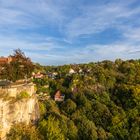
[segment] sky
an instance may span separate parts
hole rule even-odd
[[[7,56],[12,53],[14,49],[20,48],[28,56],[35,62],[45,65],[60,65],[74,63],[83,63],[100,61],[105,60],[114,60],[118,58],[125,59],[140,59],[140,0],[0,0],[0,56]]]

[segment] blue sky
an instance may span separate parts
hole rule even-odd
[[[134,59],[140,58],[140,0],[0,0],[0,56],[7,56],[12,53],[13,49],[19,48],[24,51],[27,56],[31,57],[34,62],[38,62],[42,64],[49,65],[59,65],[73,63],[82,63],[94,61],[99,61],[107,59],[112,60],[117,59],[115,58],[129,59],[133,58]]]

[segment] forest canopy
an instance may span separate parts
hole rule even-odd
[[[114,62],[108,60],[100,62],[95,63],[70,65],[58,66],[45,66],[37,65],[35,69],[44,73],[44,77],[39,79],[35,78],[33,80],[37,87],[37,95],[43,98],[39,98],[40,110],[41,116],[39,122],[31,129],[29,129],[30,126],[23,127],[22,125],[17,125],[12,127],[11,130],[7,136],[8,139],[13,140],[18,138],[22,140],[26,137],[27,140],[34,140],[34,138],[42,140],[64,140],[62,139],[76,140],[136,140],[140,139],[140,60],[129,60],[125,61],[118,59]],[[55,92],[59,90],[65,97],[64,101],[60,102],[54,101]],[[50,99],[44,98],[46,94],[50,96]],[[15,55],[18,56],[17,51]],[[23,134],[22,129],[24,132]]]

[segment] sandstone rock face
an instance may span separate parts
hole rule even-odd
[[[19,99],[21,100],[16,100],[16,98],[11,98],[7,100],[3,99],[5,98],[0,98],[0,139],[5,139],[6,134],[10,129],[11,126],[17,123],[23,122],[27,124],[29,124],[31,122],[35,123],[39,118],[39,107],[37,98],[34,93],[29,98]]]
[[[0,87],[0,96],[6,95],[11,97],[15,97],[19,94],[21,93],[19,92],[25,91],[31,96],[36,92],[35,89],[35,85],[33,83],[29,83],[27,84],[13,85],[12,85],[8,87],[3,87],[5,88]]]

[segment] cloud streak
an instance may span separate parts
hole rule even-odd
[[[80,2],[77,0],[64,0],[66,1],[59,0],[55,1],[49,0],[23,0],[19,2],[18,0],[0,0],[0,55],[8,55],[13,49],[20,48],[26,52],[34,61],[40,62],[44,64],[53,64],[78,63],[108,59],[114,60],[114,59],[119,57],[124,59],[135,58],[139,58],[140,44],[140,21],[138,17],[140,16],[140,2],[137,0],[124,1],[118,0],[111,1],[109,0],[100,1],[94,0],[81,0]],[[105,42],[105,37],[110,34],[110,41],[112,38],[113,42],[109,43]],[[98,36],[99,40],[98,43],[92,41]],[[117,35],[115,32],[119,32],[119,38]]]

